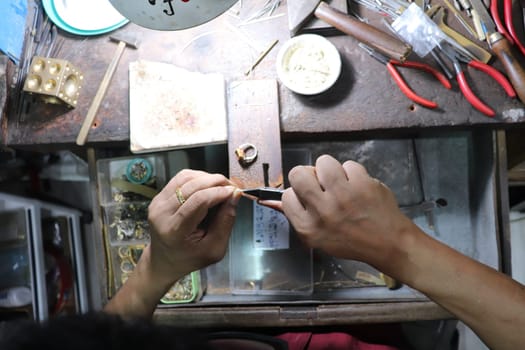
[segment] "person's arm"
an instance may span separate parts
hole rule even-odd
[[[515,349],[522,348],[525,344],[525,291],[524,286],[505,275],[460,253],[453,249],[422,233],[414,232],[413,237],[405,244],[399,254],[399,260],[405,257],[404,268],[398,276],[400,280],[420,291],[455,315],[472,328],[491,349]]]
[[[384,184],[369,176],[364,168],[351,160],[342,164],[330,156],[321,156],[314,167],[306,166],[295,167],[289,174],[291,187],[283,194],[282,209],[302,239],[311,247],[318,248],[336,257],[364,261],[390,276],[422,292],[470,326],[488,346],[494,349],[515,349],[523,347],[525,339],[525,288],[507,276],[462,254],[427,235],[400,211],[394,195]]]
[[[145,249],[132,274],[105,307],[103,311],[125,317],[151,317],[160,299],[177,280],[190,273],[222,259],[226,251],[230,234],[234,223],[237,203],[240,195],[230,181],[221,175],[189,170],[183,170],[176,175],[152,201],[148,209],[148,218],[151,230],[151,242]]]

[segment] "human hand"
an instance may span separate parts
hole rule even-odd
[[[393,193],[381,182],[369,176],[364,167],[354,161],[347,161],[343,165],[331,156],[323,155],[317,159],[315,167],[309,166],[299,166],[292,169],[289,174],[290,187],[284,193],[282,199],[282,209],[299,235],[309,246],[321,249],[334,257],[360,260],[371,264],[385,272],[398,245],[403,244],[403,235],[413,223],[400,211]]]
[[[237,203],[240,196],[231,182],[225,176],[192,170],[183,170],[177,174],[151,202],[148,212],[148,218],[151,228],[151,241],[149,255],[152,271],[158,279],[168,284],[174,283],[180,277],[218,261],[224,257],[227,248],[229,236],[234,223]],[[178,199],[181,195],[183,203]]]

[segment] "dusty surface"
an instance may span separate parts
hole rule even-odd
[[[341,35],[328,37],[341,53],[343,67],[339,79],[333,87],[321,95],[307,97],[296,95],[279,83],[279,101],[282,136],[340,133],[352,133],[358,131],[376,131],[403,130],[436,127],[466,127],[484,125],[493,127],[518,125],[525,121],[524,105],[507,97],[499,86],[484,74],[469,69],[467,77],[474,91],[489,105],[497,110],[497,118],[488,118],[472,108],[459,91],[454,81],[452,90],[447,90],[426,73],[401,68],[403,75],[412,88],[422,96],[436,101],[441,108],[430,110],[413,104],[397,87],[384,66],[368,56],[350,36]],[[153,31],[130,24],[117,30],[142,37],[138,50],[126,49],[100,108],[95,124],[88,137],[88,143],[113,142],[129,143],[129,63],[140,59],[174,64],[185,69],[205,73],[220,73],[225,77],[227,89],[232,81],[246,79],[276,79],[275,61],[278,50],[289,37],[286,6],[281,6],[271,18],[246,24],[237,17],[237,13],[231,11],[206,24],[192,29],[174,32]],[[85,73],[85,82],[76,109],[70,109],[47,105],[37,102],[30,104],[29,113],[18,122],[15,115],[10,115],[4,142],[13,145],[52,144],[73,144],[82,122],[116,47],[107,35],[86,38],[67,35],[67,39],[58,56],[69,60]],[[262,51],[277,38],[279,42],[248,77],[243,74]]]

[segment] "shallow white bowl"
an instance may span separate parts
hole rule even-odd
[[[308,95],[313,95],[321,93],[330,88],[337,80],[341,71],[341,60],[340,55],[336,47],[328,40],[320,35],[312,34],[304,34],[292,38],[283,44],[278,53],[276,63],[277,74],[281,82],[289,89],[299,94]]]

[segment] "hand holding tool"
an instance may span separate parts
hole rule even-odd
[[[312,15],[330,24],[341,31],[349,35],[388,56],[401,61],[405,60],[411,52],[411,46],[403,42],[397,38],[368,24],[352,18],[348,15],[333,8],[324,2],[319,0],[308,0],[303,2],[303,4],[294,15],[289,15],[289,25],[291,33],[295,35],[304,23],[309,20]]]
[[[358,45],[361,47],[371,56],[381,63],[385,64],[390,74],[402,92],[411,100],[425,107],[434,109],[438,107],[437,103],[424,98],[418,95],[412,90],[395,67],[397,66],[402,67],[417,69],[427,72],[433,75],[445,88],[450,89],[451,85],[448,79],[440,72],[427,64],[411,61],[400,62],[396,60],[390,59],[384,55],[364,45]]]
[[[119,36],[115,35],[110,37],[111,41],[119,42],[113,57],[106,71],[102,81],[90,106],[87,113],[76,140],[77,145],[81,146],[85,144],[88,134],[103,99],[107,90],[112,77],[115,71],[124,49],[127,46],[137,49],[139,44],[137,38],[131,37]]]
[[[452,61],[456,74],[456,76],[460,89],[465,97],[477,110],[490,117],[495,117],[495,111],[484,103],[474,94],[467,81],[463,69],[461,68],[460,61],[467,63],[468,66],[483,72],[495,80],[506,92],[510,97],[514,98],[517,95],[512,86],[503,74],[491,66],[480,61],[469,59],[458,53],[446,44],[440,46],[443,53]]]
[[[246,189],[242,190],[242,195],[247,198],[255,201],[259,204],[281,212],[283,211],[281,202],[282,196],[284,190],[276,188],[268,187],[258,187],[260,188]]]
[[[487,34],[486,37],[489,45],[502,63],[511,83],[516,91],[517,95],[522,102],[525,103],[525,70],[513,53],[513,50],[509,41],[505,37],[505,36],[496,30],[496,26],[483,4],[480,0],[471,0],[472,7],[478,12]]]

